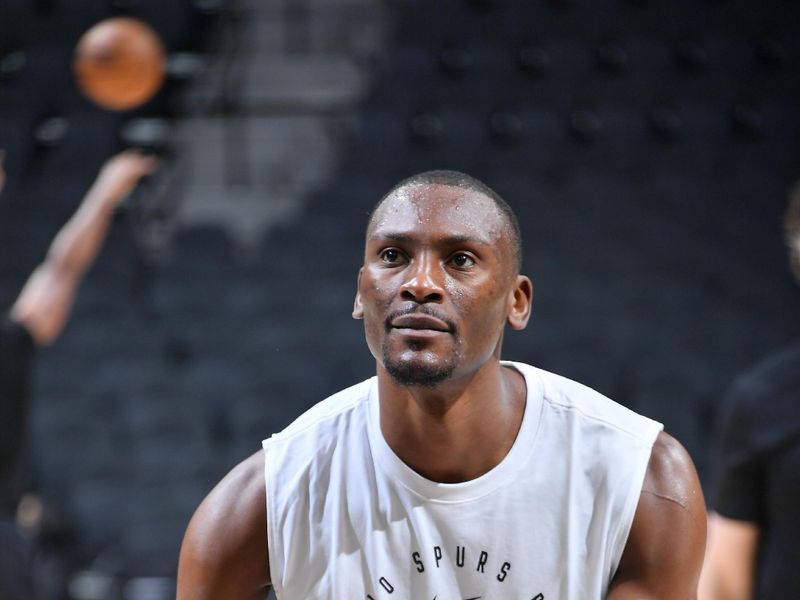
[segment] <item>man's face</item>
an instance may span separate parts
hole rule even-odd
[[[517,276],[509,223],[492,200],[478,192],[441,184],[416,184],[399,189],[386,199],[376,212],[368,228],[363,267],[361,271],[353,316],[364,319],[366,339],[371,353],[400,384],[433,387],[449,378],[469,375],[499,352],[503,329],[513,306],[520,301]],[[523,302],[530,302],[529,292]]]

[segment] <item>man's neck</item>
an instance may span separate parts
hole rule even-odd
[[[421,386],[401,386],[379,365],[378,369],[381,430],[389,446],[410,468],[430,480],[445,483],[463,482],[479,477],[500,463],[510,450],[520,428],[525,407],[526,388],[523,376],[514,369],[503,367],[496,361],[492,361],[467,378],[453,379],[432,388]]]

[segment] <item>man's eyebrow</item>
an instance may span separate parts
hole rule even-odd
[[[414,241],[414,236],[402,232],[382,231],[379,230],[374,232],[368,237],[368,241],[376,241],[376,240],[397,242],[400,243]],[[461,234],[448,236],[442,239],[441,243],[445,245],[455,245],[465,243],[472,243],[482,245],[493,245],[493,242],[487,238],[480,237],[473,235]]]
[[[444,240],[445,243],[449,244],[472,243],[482,245],[495,245],[490,239],[481,237],[474,235],[454,235],[446,238]]]
[[[390,232],[377,230],[379,231],[374,232],[368,237],[368,241],[381,240],[400,242],[408,242],[414,238],[410,235],[398,232]]]

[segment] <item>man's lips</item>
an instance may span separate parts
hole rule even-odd
[[[451,332],[451,327],[444,321],[438,318],[425,314],[417,313],[413,313],[396,317],[390,321],[390,327],[397,329],[409,329],[423,331],[427,330],[445,332]]]

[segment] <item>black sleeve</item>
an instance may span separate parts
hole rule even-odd
[[[712,496],[712,508],[721,515],[733,519],[755,522],[763,522],[765,503],[765,466],[763,462],[765,454],[764,439],[759,433],[769,427],[758,418],[764,414],[757,408],[767,395],[766,391],[758,381],[746,376],[736,382],[723,405],[714,446],[713,461],[714,482]]]
[[[8,461],[13,459],[16,455],[24,435],[25,420],[27,415],[31,366],[35,348],[31,335],[23,325],[4,315],[0,319],[0,469],[6,466]]]
[[[14,386],[24,379],[28,378],[35,347],[33,339],[28,330],[20,323],[3,314],[0,318],[0,381],[1,385],[0,392],[5,391],[8,386]],[[1,397],[6,397],[3,393]]]

